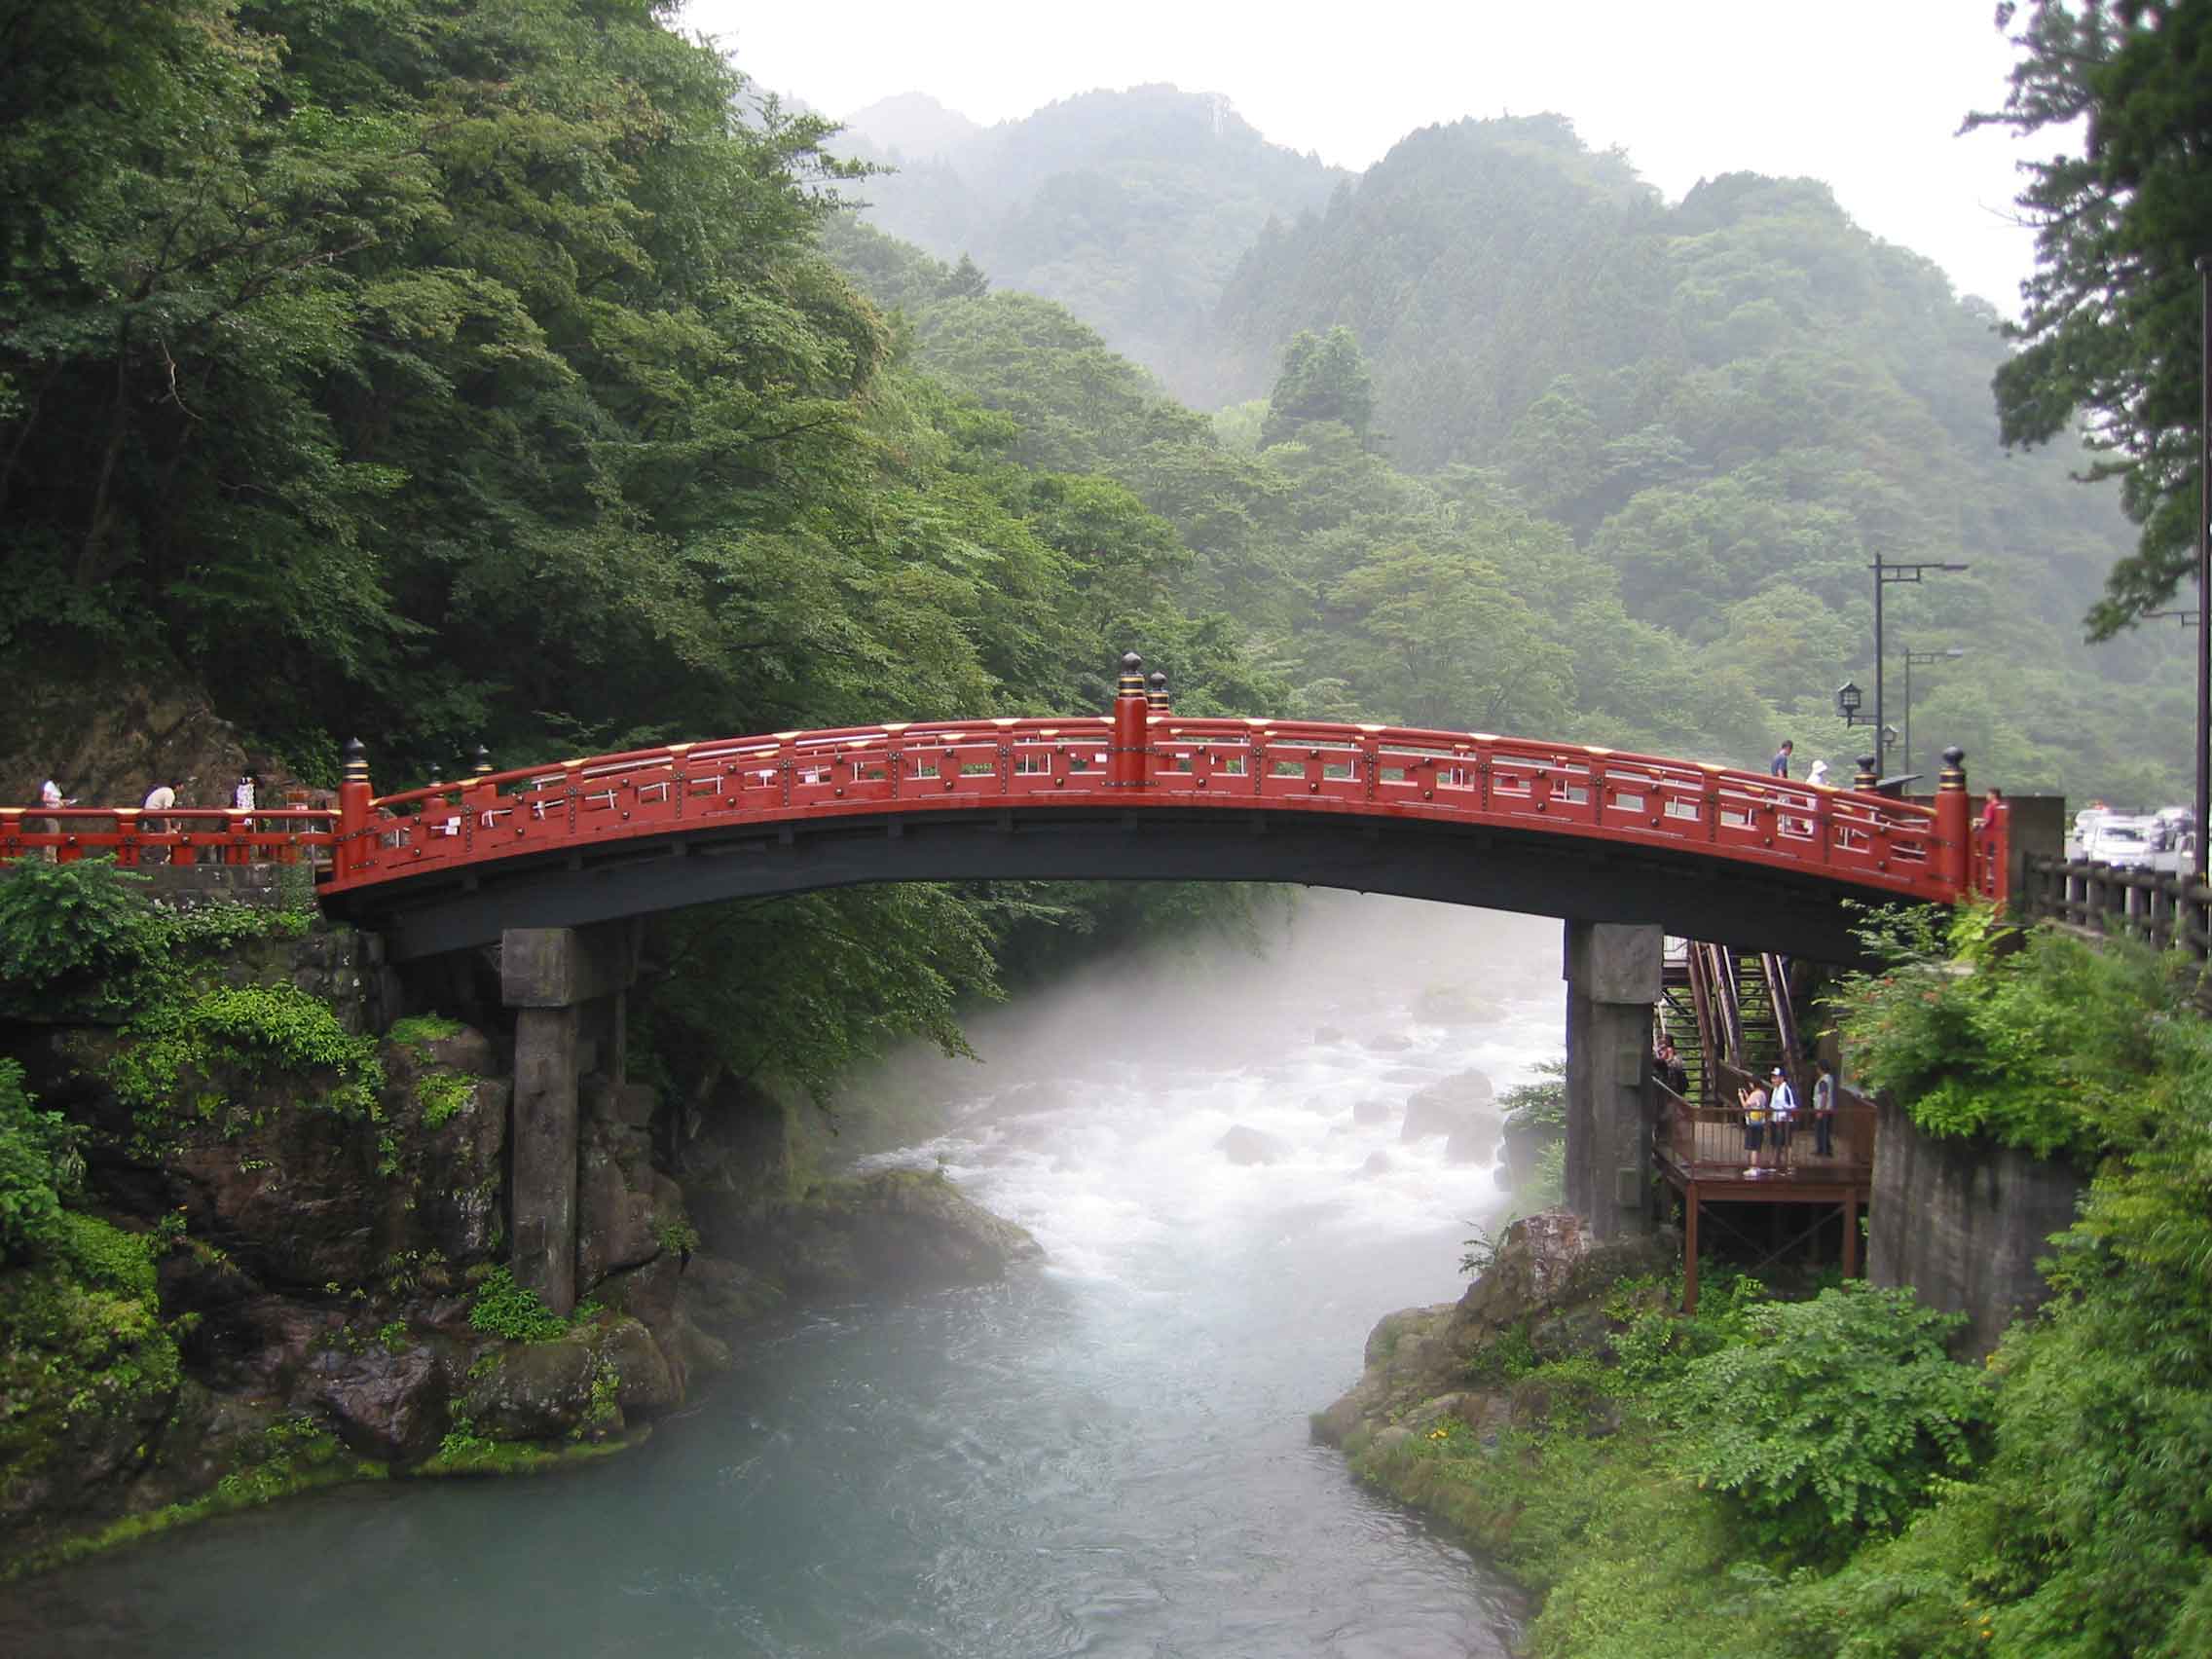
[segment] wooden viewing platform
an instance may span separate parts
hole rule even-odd
[[[1711,1203],[1798,1204],[1820,1206],[1813,1223],[1783,1245],[1787,1248],[1818,1228],[1831,1208],[1842,1215],[1842,1270],[1847,1278],[1858,1272],[1858,1219],[1872,1183],[1876,1114],[1870,1102],[1840,1088],[1830,1157],[1816,1156],[1817,1134],[1809,1106],[1800,1105],[1787,1153],[1776,1155],[1770,1122],[1756,1161],[1747,1148],[1745,1115],[1739,1108],[1696,1106],[1661,1084],[1653,1084],[1661,1104],[1653,1143],[1654,1165],[1684,1199],[1684,1311],[1697,1309],[1701,1210]]]

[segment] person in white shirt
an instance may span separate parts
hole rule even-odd
[[[1776,1161],[1780,1163],[1788,1163],[1793,1122],[1797,1104],[1793,1089],[1783,1068],[1778,1065],[1771,1070],[1769,1089],[1769,1109],[1772,1130],[1771,1140]]]
[[[72,802],[65,799],[56,781],[51,777],[43,781],[40,792],[40,802],[43,808],[57,809]],[[31,826],[38,833],[58,834],[61,827],[56,819],[47,818],[35,821]],[[44,862],[57,862],[57,853],[55,847],[42,848]]]

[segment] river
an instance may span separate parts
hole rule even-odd
[[[1558,924],[1390,900],[1318,895],[1264,957],[1129,962],[977,1024],[982,1066],[913,1063],[911,1076],[946,1098],[950,1130],[870,1161],[941,1166],[975,1198],[1031,1228],[1050,1259],[1001,1285],[811,1312],[760,1341],[635,1453],[538,1481],[384,1483],[223,1519],[23,1586],[0,1628],[17,1653],[385,1659],[391,1655],[686,1656],[1361,1656],[1503,1655],[1514,1627],[1511,1594],[1467,1555],[1351,1480],[1339,1454],[1309,1445],[1306,1419],[1356,1380],[1365,1334],[1389,1309],[1456,1296],[1461,1239],[1501,1202],[1489,1169],[1447,1164],[1440,1139],[1402,1146],[1396,1122],[1355,1124],[1354,1107],[1474,1066],[1508,1088],[1562,1046]],[[1216,1143],[1238,1124],[1272,1139],[1273,1163],[1235,1166]]]

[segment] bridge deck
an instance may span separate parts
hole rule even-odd
[[[1695,762],[1493,734],[1308,721],[1193,719],[1146,708],[1143,697],[1118,698],[1113,716],[898,723],[682,744],[494,773],[376,796],[355,745],[337,812],[0,808],[0,864],[31,856],[316,861],[324,900],[371,922],[456,905],[472,913],[465,926],[418,927],[426,949],[497,938],[498,906],[482,895],[535,884],[540,901],[530,926],[588,920],[728,895],[729,871],[692,891],[666,870],[640,874],[655,858],[806,845],[838,849],[819,886],[842,881],[1006,876],[1306,880],[1299,860],[1199,855],[1183,842],[1218,841],[1210,824],[1253,846],[1274,828],[1305,822],[1340,839],[1424,827],[1460,832],[1452,850],[1397,835],[1364,863],[1331,852],[1319,881],[1482,904],[1515,898],[1511,879],[1456,888],[1446,866],[1489,852],[1484,833],[1530,873],[1528,901],[1501,906],[1558,913],[1578,865],[1599,882],[1609,852],[1638,865],[1590,919],[1676,921],[1677,891],[1733,871],[1753,881],[1704,895],[1716,907],[1753,915],[1767,904],[1840,912],[1840,898],[1955,901],[2002,882],[2005,830],[1970,827],[1960,771],[1933,806]],[[1088,853],[1027,870],[1007,850],[952,849],[946,837],[972,825],[1071,827],[1067,847],[1090,836]],[[909,826],[938,839],[936,860],[853,859],[845,828],[878,847]],[[1104,855],[1101,826],[1125,834],[1150,823],[1157,830],[1138,854]],[[654,894],[628,912],[614,888],[633,879]],[[1397,879],[1400,853],[1431,866],[1417,879]],[[1817,933],[1849,941],[1834,914]],[[796,891],[797,876],[756,890]]]

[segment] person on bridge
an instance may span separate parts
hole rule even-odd
[[[1772,777],[1788,778],[1790,761],[1793,752],[1793,740],[1784,739],[1771,760],[1769,770]]]
[[[1819,1076],[1814,1088],[1812,1105],[1816,1137],[1816,1156],[1825,1161],[1833,1157],[1833,1130],[1835,1115],[1836,1086],[1833,1063],[1824,1057],[1819,1064]]]
[[[1745,1124],[1745,1148],[1749,1156],[1751,1171],[1761,1168],[1767,1114],[1767,1095],[1753,1079],[1743,1086],[1739,1097]]]
[[[1987,791],[1981,812],[1974,827],[1979,831],[1985,833],[1995,830],[2006,806],[1999,787],[1991,786]]]
[[[1818,787],[1826,787],[1828,766],[1825,759],[1815,759],[1808,772],[1805,781],[1810,785]]]
[[[1776,1064],[1770,1075],[1769,1111],[1772,1127],[1771,1139],[1775,1161],[1779,1166],[1788,1164],[1797,1105],[1793,1088],[1782,1066]]]
[[[161,834],[166,832],[169,824],[164,814],[173,809],[176,803],[176,790],[171,786],[163,782],[150,791],[144,798],[138,827],[142,833]],[[163,862],[166,854],[154,849],[141,850],[140,862],[147,864]]]
[[[65,798],[56,780],[49,776],[41,783],[40,803],[44,808],[56,809],[75,803],[73,798]],[[52,835],[60,833],[60,825],[57,819],[47,818],[37,821],[35,828],[41,832]],[[55,848],[47,846],[43,851],[45,862],[56,862],[58,854]]]

